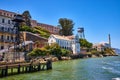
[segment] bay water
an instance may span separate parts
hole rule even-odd
[[[53,68],[52,70],[36,72],[32,73],[26,73],[17,75],[9,76],[4,78],[0,78],[0,80],[120,80],[120,56],[110,56],[112,57],[96,58],[91,58],[81,59],[73,60],[63,61],[53,62]]]

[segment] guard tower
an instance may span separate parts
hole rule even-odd
[[[79,27],[78,30],[78,35],[80,39],[85,39],[84,28],[83,27]]]

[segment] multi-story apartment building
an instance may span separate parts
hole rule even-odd
[[[3,10],[0,9],[0,50],[4,49],[9,48],[9,47],[14,45],[14,42],[16,38],[16,31],[14,27],[14,22],[13,24],[12,20],[16,13]]]

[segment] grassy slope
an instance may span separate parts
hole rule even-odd
[[[31,28],[27,26],[22,26],[20,29],[20,31],[27,31],[33,33],[38,34],[42,37],[48,38],[50,36],[50,32],[40,27],[35,27]]]

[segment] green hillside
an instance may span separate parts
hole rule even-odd
[[[33,33],[38,34],[42,37],[48,38],[50,36],[50,32],[42,28],[37,26],[38,27],[32,27],[26,26],[22,26],[20,29],[20,31],[27,31]]]

